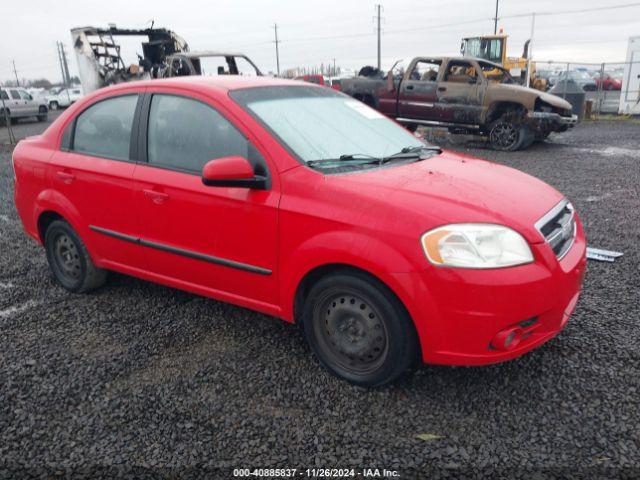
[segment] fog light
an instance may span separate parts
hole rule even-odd
[[[514,348],[518,345],[522,338],[523,330],[519,327],[512,327],[501,331],[495,336],[491,343],[492,347],[499,350],[510,350]]]

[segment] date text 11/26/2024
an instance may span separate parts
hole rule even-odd
[[[305,469],[289,468],[257,468],[253,469],[245,468],[233,469],[233,477],[259,477],[274,478],[278,477],[289,478],[389,478],[400,478],[399,471],[382,468],[366,468],[362,469],[348,468],[309,468]]]

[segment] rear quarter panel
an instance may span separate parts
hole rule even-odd
[[[42,210],[39,206],[39,197],[49,188],[47,174],[47,165],[53,152],[42,137],[32,137],[19,142],[13,153],[13,161],[16,178],[14,190],[14,199],[17,211],[23,223],[25,231],[35,239],[39,239],[37,228],[37,219]]]

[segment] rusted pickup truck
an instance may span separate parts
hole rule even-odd
[[[413,131],[420,125],[448,127],[451,133],[486,135],[494,149],[511,151],[527,148],[534,140],[543,140],[552,132],[563,132],[575,125],[577,118],[572,112],[571,104],[559,97],[517,84],[508,71],[494,63],[472,58],[419,57],[412,60],[403,75],[394,75],[393,68],[386,77],[360,77],[342,80],[342,91],[367,104],[403,124]]]

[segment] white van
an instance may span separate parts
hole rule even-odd
[[[5,122],[5,108],[8,117],[12,120],[23,117],[35,117],[42,122],[47,120],[48,112],[47,101],[43,98],[35,98],[23,88],[17,87],[5,87],[0,90],[0,123]]]

